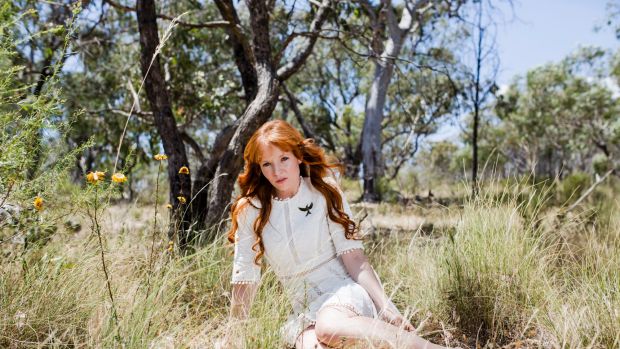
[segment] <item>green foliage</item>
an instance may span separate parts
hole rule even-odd
[[[483,134],[491,146],[495,147],[506,159],[510,159],[510,165],[516,169],[517,173],[524,173],[534,170],[536,175],[552,177],[558,176],[560,172],[587,171],[589,166],[588,160],[600,151],[612,153],[618,150],[619,123],[620,101],[605,83],[605,78],[610,75],[609,68],[610,53],[596,48],[583,48],[558,63],[549,64],[529,71],[525,77],[516,79],[506,92],[499,96],[495,110],[500,120],[492,130]]]
[[[430,142],[430,147],[420,151],[416,159],[416,163],[422,171],[420,177],[422,182],[425,187],[431,190],[445,182],[452,182],[456,179],[461,177],[464,158],[472,152],[466,153],[463,149],[459,149],[457,145],[449,141]],[[468,164],[472,163],[469,160]]]
[[[70,132],[71,122],[61,120],[63,101],[60,97],[60,89],[57,75],[60,66],[56,65],[49,67],[51,71],[42,88],[36,93],[32,91],[33,86],[25,83],[18,78],[24,68],[15,64],[17,36],[15,32],[19,22],[25,18],[35,16],[35,12],[27,11],[18,15],[7,3],[0,6],[0,33],[0,75],[0,149],[0,209],[11,218],[0,219],[0,241],[13,237],[14,241],[22,242],[25,247],[47,242],[55,230],[55,217],[45,216],[45,207],[62,204],[56,196],[58,179],[67,175],[76,158],[86,145],[82,144],[72,149],[65,148],[61,142]],[[56,35],[65,34],[61,38],[67,42],[72,30],[60,30],[56,27],[47,31],[31,34],[34,36],[46,34]],[[35,196],[44,200],[41,213],[33,207]],[[68,23],[68,28],[72,29],[72,23]]]

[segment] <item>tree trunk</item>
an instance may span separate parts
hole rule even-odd
[[[252,40],[258,80],[258,87],[256,97],[249,105],[240,119],[240,124],[236,129],[228,147],[223,153],[209,189],[209,201],[206,222],[207,226],[212,228],[206,238],[208,242],[212,240],[219,229],[219,224],[226,215],[231,199],[231,194],[234,188],[234,184],[243,165],[243,152],[250,137],[260,126],[268,120],[276,106],[279,92],[279,81],[276,75],[272,59],[269,32],[269,13],[266,3],[260,0],[246,0],[250,13],[250,20],[252,31]]]
[[[473,105],[474,103],[474,114],[472,138],[472,192],[473,196],[477,196],[478,192],[478,137],[481,101],[481,87],[480,80],[481,76],[482,60],[483,59],[482,54],[483,47],[482,46],[484,35],[484,28],[482,25],[482,1],[479,5],[477,26],[478,34],[476,52],[476,64],[475,83],[474,87],[475,91]]]
[[[215,238],[221,222],[227,216],[233,188],[243,164],[243,152],[250,137],[259,127],[269,119],[277,104],[280,87],[280,83],[298,71],[311,52],[318,38],[318,34],[332,4],[333,0],[323,0],[316,12],[315,18],[310,26],[310,33],[295,57],[281,67],[276,73],[270,41],[269,8],[264,0],[245,0],[250,13],[250,23],[252,38],[251,51],[248,41],[240,31],[234,31],[236,46],[241,49],[234,54],[244,55],[245,59],[237,59],[236,63],[243,77],[243,71],[251,71],[244,65],[252,63],[257,79],[256,92],[244,113],[231,128],[220,133],[221,143],[216,138],[216,153],[221,152],[221,156],[214,157],[202,168],[204,175],[203,179],[213,178],[200,185],[208,192],[208,203],[201,210],[200,214],[206,216],[205,226],[210,228],[202,240],[207,243]],[[236,18],[231,0],[217,0],[217,5],[225,19]],[[247,96],[246,80],[243,81]]]
[[[190,175],[179,173],[179,169],[184,166],[189,166],[184,144],[178,130],[172,111],[170,99],[160,64],[159,55],[152,57],[157,53],[157,48],[160,43],[156,20],[156,12],[154,0],[137,0],[137,16],[141,48],[141,54],[140,59],[147,97],[154,116],[156,127],[163,144],[164,150],[168,158],[168,174],[170,187],[169,198],[173,206],[169,236],[172,240],[175,233],[179,230],[179,246],[184,249],[192,239],[187,230],[191,221],[191,210],[185,208],[190,203],[191,193],[191,179]],[[182,204],[177,197],[185,197],[187,204]]]
[[[375,62],[375,70],[373,79],[366,103],[365,117],[361,140],[361,146],[364,190],[362,200],[369,202],[375,202],[380,200],[380,194],[377,187],[378,181],[383,174],[383,160],[381,154],[381,128],[388,87],[393,74],[395,59],[400,53],[402,45],[413,24],[413,19],[410,6],[405,6],[400,22],[396,24],[396,18],[391,3],[384,1],[389,36],[384,46],[385,47],[381,55]],[[421,1],[416,6],[416,8],[425,2]]]
[[[380,194],[377,187],[378,181],[383,174],[383,160],[381,154],[381,125],[383,118],[383,110],[386,101],[387,89],[393,73],[393,60],[381,61],[375,63],[375,72],[368,98],[366,106],[365,117],[362,135],[362,147],[363,181],[364,185],[363,200],[367,202],[375,202],[380,200]]]
[[[258,81],[256,69],[252,61],[253,54],[251,48],[244,35],[239,29],[241,24],[232,0],[216,0],[215,3],[223,19],[235,25],[227,28],[228,38],[228,44],[232,47],[235,63],[240,74],[246,103],[246,107],[255,99],[258,87]],[[206,221],[207,215],[209,208],[209,186],[213,181],[218,165],[234,134],[241,122],[241,118],[234,123],[221,130],[216,137],[209,159],[201,164],[196,173],[193,197],[193,217],[196,224],[196,228],[201,230],[207,228]]]

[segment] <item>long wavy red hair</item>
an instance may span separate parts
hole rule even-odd
[[[333,174],[333,168],[341,169],[341,165],[326,156],[325,151],[310,138],[304,139],[299,131],[287,122],[282,120],[274,120],[264,124],[252,135],[244,151],[244,169],[238,178],[238,182],[241,194],[237,197],[231,208],[232,223],[228,235],[228,240],[233,244],[238,226],[237,217],[247,205],[253,205],[250,200],[255,197],[260,203],[259,214],[253,224],[253,229],[257,239],[251,248],[256,252],[255,263],[260,265],[260,260],[264,254],[264,245],[262,239],[262,232],[269,219],[272,206],[271,200],[275,193],[275,189],[261,172],[259,144],[269,143],[279,148],[283,151],[291,151],[297,159],[301,159],[300,172],[301,177],[310,177],[311,183],[326,198],[328,216],[332,221],[343,225],[346,239],[351,239],[355,237],[359,229],[358,225],[344,212],[342,196],[336,187],[326,182],[324,178]]]

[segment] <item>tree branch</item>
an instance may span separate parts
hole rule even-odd
[[[279,68],[276,75],[280,81],[284,81],[298,71],[305,62],[307,58],[311,53],[316,42],[319,36],[319,32],[327,17],[328,12],[332,4],[333,0],[323,0],[316,14],[315,18],[311,24],[309,33],[306,37],[307,41],[306,45],[298,53],[293,59]]]
[[[295,97],[283,82],[281,86],[287,97],[290,105],[292,109],[297,120],[301,126],[303,131],[306,138],[312,138],[316,140],[316,135],[314,131],[310,125],[306,121],[297,104],[297,101]]]
[[[182,140],[192,148],[201,163],[204,163],[206,159],[205,158],[198,143],[188,134],[184,131],[180,131],[179,134],[180,135]]]
[[[191,28],[227,28],[231,26],[229,21],[214,21],[202,23],[190,23],[182,21],[177,20],[176,23],[184,27]],[[123,5],[111,0],[103,0],[104,2],[117,9],[127,12],[135,12],[137,8]],[[173,16],[162,14],[156,14],[156,17],[162,19],[172,21],[179,16]]]
[[[247,36],[243,32],[239,17],[231,0],[215,0],[215,3],[220,13],[224,19],[233,24],[227,30],[229,36],[228,41],[233,49],[233,53],[236,65],[240,73],[245,94],[246,103],[248,104],[255,98],[258,83],[257,74],[255,67],[256,59]]]

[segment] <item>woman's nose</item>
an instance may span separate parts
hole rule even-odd
[[[275,174],[277,178],[281,172],[282,168],[279,164],[274,164],[273,166],[274,174]]]

